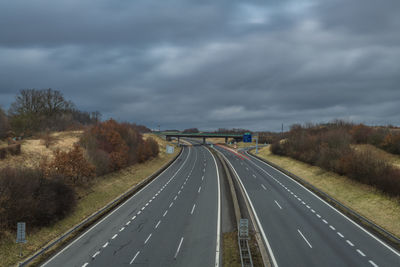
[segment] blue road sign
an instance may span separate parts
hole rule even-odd
[[[252,141],[252,137],[251,133],[245,133],[243,136],[243,142],[247,143],[251,143]]]

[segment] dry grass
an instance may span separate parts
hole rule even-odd
[[[56,238],[81,221],[126,191],[131,187],[140,182],[153,173],[179,153],[179,149],[176,149],[174,154],[165,154],[165,145],[163,149],[161,146],[159,156],[142,164],[137,164],[117,172],[108,174],[97,178],[97,182],[89,188],[82,188],[77,192],[80,198],[74,211],[71,215],[49,227],[44,227],[35,231],[31,231],[27,223],[27,237],[28,243],[24,245],[24,255],[29,255],[36,251],[52,240]],[[15,233],[6,232],[0,241],[0,252],[1,266],[9,266],[17,263],[18,259],[19,248],[15,243]],[[160,144],[164,144],[165,141],[160,138],[154,137]]]
[[[328,172],[318,167],[314,166],[286,157],[274,155],[270,152],[269,147],[265,147],[260,149],[258,156],[266,159],[295,174],[331,196],[360,214],[399,237],[400,237],[400,198],[390,197],[382,193],[373,187],[359,183],[348,178],[331,172]]]
[[[362,144],[360,145],[352,145],[353,148],[358,151],[372,150],[374,152],[381,158],[384,159],[392,164],[396,167],[400,168],[400,156],[398,155],[392,154],[387,152],[372,145],[366,144]]]
[[[59,149],[65,151],[71,149],[73,144],[77,142],[83,132],[81,131],[70,131],[66,132],[57,132],[50,134],[54,139],[54,143],[47,149],[42,140],[38,137],[34,137],[23,140],[21,148],[21,154],[16,156],[9,156],[5,159],[0,161],[0,168],[17,166],[32,167],[37,167],[42,159],[47,156],[50,160],[53,156],[53,150]]]
[[[238,245],[238,233],[239,232],[235,231],[233,232],[223,233],[223,250],[222,254],[223,258],[223,266],[236,267],[240,267],[241,263]]]

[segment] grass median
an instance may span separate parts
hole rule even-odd
[[[274,155],[270,151],[269,147],[264,147],[259,150],[258,156],[267,160],[285,169],[298,176],[360,214],[400,238],[400,197],[390,197],[373,187],[359,183],[348,178],[335,173],[326,171],[318,167],[301,162],[288,157]]]
[[[105,175],[96,179],[96,183],[89,187],[85,188],[80,188],[77,193],[78,197],[77,205],[72,213],[67,217],[48,227],[43,227],[39,229],[31,230],[27,222],[27,243],[22,245],[24,257],[34,253],[49,242],[55,239],[68,230],[98,210],[117,197],[155,172],[179,153],[179,149],[175,149],[174,154],[166,154],[164,149],[167,142],[159,138],[153,136],[160,145],[160,152],[158,157],[150,160],[142,164],[136,164],[123,170]],[[16,265],[22,258],[19,257],[20,246],[15,243],[15,233],[11,232],[5,232],[0,241],[0,266],[9,266]]]

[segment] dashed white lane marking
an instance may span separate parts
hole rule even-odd
[[[184,186],[181,186],[181,188],[182,190]]]
[[[119,234],[115,234],[111,239],[115,239],[118,235]]]
[[[310,209],[310,206],[308,205],[305,206],[309,209]]]
[[[140,215],[141,213],[140,209],[137,213],[137,215]]]
[[[334,231],[336,230],[335,227],[334,228],[331,224],[329,227]]]
[[[136,218],[136,215],[135,215],[130,219],[133,220]]]
[[[97,251],[96,253],[92,255],[92,258],[96,258],[95,257],[100,254],[100,251]]]
[[[109,244],[109,242],[107,242],[101,247],[106,248]]]
[[[201,185],[198,190],[198,193],[200,193],[201,189]]]
[[[148,201],[145,205],[146,208],[149,204],[149,203]]]
[[[151,232],[145,241],[144,244],[146,244],[148,242],[152,235],[152,234]]]
[[[256,178],[256,175],[253,174],[253,176],[252,174],[253,178]]]
[[[204,178],[204,174],[201,179],[203,180]]]
[[[181,192],[181,191],[180,189],[178,192],[178,196]]]
[[[179,244],[176,252],[174,258],[176,259],[179,252],[184,238],[182,237]]]
[[[342,238],[344,238],[343,234],[342,234],[339,232],[336,233]]]
[[[315,213],[315,210],[311,209],[311,212]]]
[[[170,209],[173,205],[173,202],[171,202],[169,206]]]
[[[177,198],[177,197],[176,195],[174,198],[174,202]]]
[[[192,215],[196,206],[196,204],[194,204],[191,211],[191,213]]]
[[[349,245],[353,247],[354,245],[351,241],[347,240],[346,241]]]
[[[249,171],[248,167],[246,167],[246,170]]]
[[[166,210],[163,215],[163,217],[165,217],[168,211],[169,210]]]
[[[312,245],[310,243],[305,237],[299,229],[298,228],[298,232],[302,237],[308,245],[311,249],[312,247]]]
[[[372,266],[377,267],[379,266],[376,264],[371,260],[369,260],[369,262]]]
[[[89,263],[86,263],[82,265],[82,267],[86,267]]]
[[[145,206],[144,206],[141,208],[142,212],[145,208]]]
[[[304,201],[300,202],[304,205],[306,204]]]
[[[356,249],[356,250],[361,256],[365,257],[366,256],[360,249]]]
[[[133,258],[130,263],[131,265],[139,254],[141,252],[139,251],[138,251]]]
[[[315,215],[319,218],[321,218],[321,215],[317,214]]]
[[[274,200],[277,206],[281,209],[282,209],[282,208],[276,200]]]
[[[128,226],[131,222],[132,221],[129,221],[125,224]]]
[[[125,228],[126,227],[122,227],[119,231],[120,232],[122,232]]]
[[[264,190],[268,190],[267,189],[262,183],[261,185]]]
[[[325,219],[321,220],[326,224],[328,224],[328,223]]]
[[[156,230],[161,222],[161,220],[159,220],[155,227]]]
[[[153,196],[152,199],[153,201],[155,198],[155,196]]]

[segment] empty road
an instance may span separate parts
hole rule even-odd
[[[42,265],[47,267],[54,266],[149,266],[219,266],[220,258],[219,252],[220,218],[220,189],[219,176],[215,159],[207,149],[201,146],[189,146],[183,148],[181,155],[172,165],[145,187],[88,230],[81,235],[48,261]]]
[[[400,266],[400,253],[395,250],[358,225],[314,194],[289,177],[265,163],[248,154],[240,155],[229,149],[216,147],[227,159],[240,179],[255,211],[265,244],[269,249],[272,256],[272,260],[276,266],[366,266],[372,267],[381,266]]]

